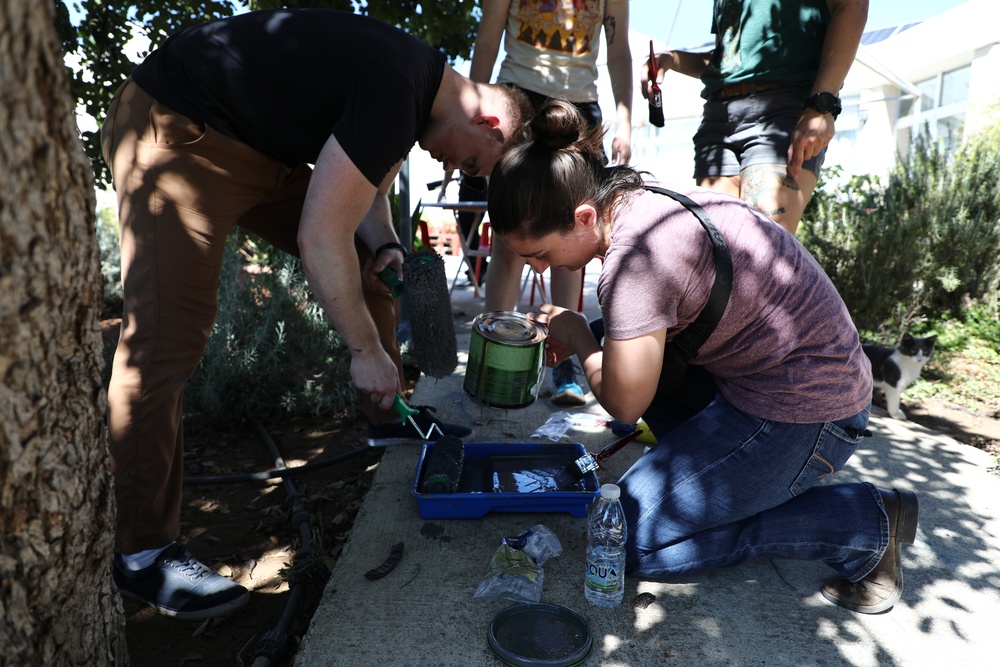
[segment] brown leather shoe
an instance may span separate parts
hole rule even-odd
[[[903,575],[900,561],[902,544],[912,544],[915,538],[918,514],[918,499],[913,492],[902,490],[880,491],[879,490],[889,521],[890,540],[882,558],[873,570],[860,581],[852,582],[843,577],[827,582],[822,589],[822,595],[828,600],[835,604],[856,612],[868,614],[880,613],[891,609],[900,598],[903,590]]]

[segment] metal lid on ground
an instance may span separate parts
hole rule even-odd
[[[592,646],[592,635],[587,621],[573,610],[559,605],[539,603],[522,603],[510,606],[497,613],[490,624],[488,631],[489,645],[496,655],[508,665],[516,667],[571,667],[581,664],[588,656]]]

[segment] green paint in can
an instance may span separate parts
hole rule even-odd
[[[475,400],[489,407],[511,409],[527,407],[535,401],[541,381],[544,341],[548,331],[541,325],[530,322],[525,314],[509,311],[491,311],[477,316],[473,322],[464,386],[465,391]]]

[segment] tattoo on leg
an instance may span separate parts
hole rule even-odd
[[[799,187],[794,179],[788,175],[787,170],[774,165],[752,165],[741,171],[740,184],[741,198],[746,202],[771,217],[785,213],[786,209],[782,206],[768,210],[761,205],[764,200],[778,200],[778,188],[786,188],[793,191],[799,191]]]

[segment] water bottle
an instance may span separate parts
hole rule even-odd
[[[620,488],[614,484],[604,484],[601,488],[601,495],[591,506],[588,522],[588,540],[586,552],[586,568],[584,582],[584,591],[586,599],[594,606],[602,608],[613,608],[622,602],[624,594],[625,559],[625,547],[627,536],[627,528],[622,506],[620,502]]]

